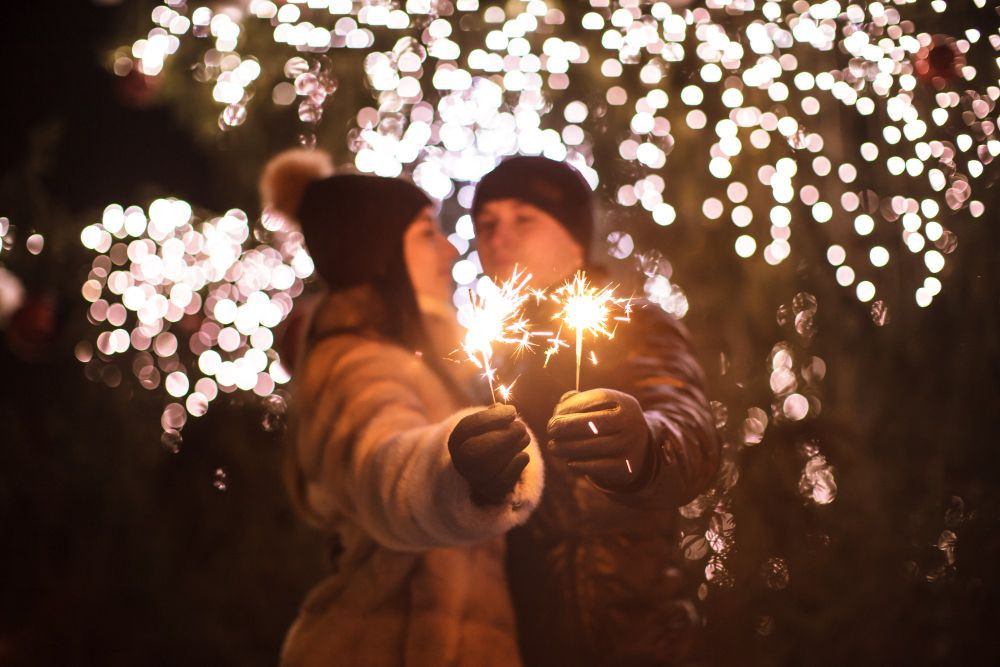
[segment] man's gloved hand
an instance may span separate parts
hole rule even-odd
[[[518,419],[515,408],[509,405],[496,404],[461,419],[449,436],[448,447],[455,469],[469,482],[472,492],[472,500],[478,505],[497,504],[512,491],[530,458],[524,450],[531,441],[526,426]]]
[[[625,490],[637,481],[649,461],[651,450],[651,435],[640,404],[633,396],[623,392],[604,388],[564,394],[548,423],[549,452],[565,460],[571,469],[587,476],[598,486],[610,490]]]

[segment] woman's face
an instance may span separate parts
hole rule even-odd
[[[425,207],[414,219],[405,232],[403,238],[404,259],[411,282],[417,296],[450,303],[454,287],[451,275],[452,265],[459,254],[442,232],[438,221],[430,207]]]

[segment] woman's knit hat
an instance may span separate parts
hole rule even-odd
[[[591,244],[594,222],[591,189],[581,174],[568,164],[538,156],[517,156],[505,160],[492,171],[482,178],[476,188],[472,209],[473,220],[477,218],[482,208],[487,202],[502,199],[517,199],[535,206],[549,214],[562,225],[587,253]]]
[[[398,272],[402,260],[402,238],[406,229],[424,207],[431,205],[431,200],[414,184],[400,179],[358,174],[333,174],[329,155],[321,151],[294,149],[279,154],[268,163],[261,178],[260,188],[263,204],[299,222],[316,271],[332,290],[383,280]]]

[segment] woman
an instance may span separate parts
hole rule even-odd
[[[518,665],[517,643],[503,566],[503,534],[526,519],[540,499],[542,483],[541,455],[525,427],[510,406],[460,409],[461,399],[441,360],[455,345],[428,337],[428,323],[444,321],[439,315],[423,315],[418,303],[439,314],[451,298],[450,267],[455,254],[437,225],[427,196],[406,181],[351,174],[330,175],[329,161],[320,154],[293,150],[274,159],[261,179],[264,203],[299,222],[317,270],[329,291],[310,319],[303,355],[294,374],[294,441],[290,454],[290,485],[294,503],[313,524],[330,533],[339,546],[334,572],[309,594],[283,648],[283,665]]]

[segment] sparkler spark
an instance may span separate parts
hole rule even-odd
[[[614,285],[609,285],[599,288],[592,286],[583,271],[578,271],[574,277],[552,293],[549,297],[560,304],[563,308],[553,317],[575,331],[576,344],[576,390],[579,392],[583,342],[584,335],[588,333],[595,338],[601,336],[613,339],[618,322],[629,322],[631,310],[631,298],[622,298],[614,296]],[[559,340],[558,333],[546,354],[546,361],[562,347],[569,345]],[[595,364],[597,357],[591,357]]]
[[[461,349],[470,361],[483,371],[483,377],[488,381],[493,399],[496,400],[496,370],[492,365],[494,344],[515,345],[515,355],[533,348],[532,334],[528,321],[523,315],[523,306],[529,295],[526,287],[532,276],[515,268],[512,277],[493,289],[479,292],[470,291],[470,301],[462,307],[467,331]],[[500,385],[499,389],[504,402],[509,399],[514,382],[507,385]]]
[[[505,403],[509,401],[512,395],[512,390],[517,381],[516,379],[508,385],[501,384],[497,388],[501,395],[502,399]]]
[[[561,337],[561,326],[559,330],[548,339],[549,347],[545,353],[545,360],[543,364],[543,368],[547,367],[550,360],[561,348],[570,346]]]

